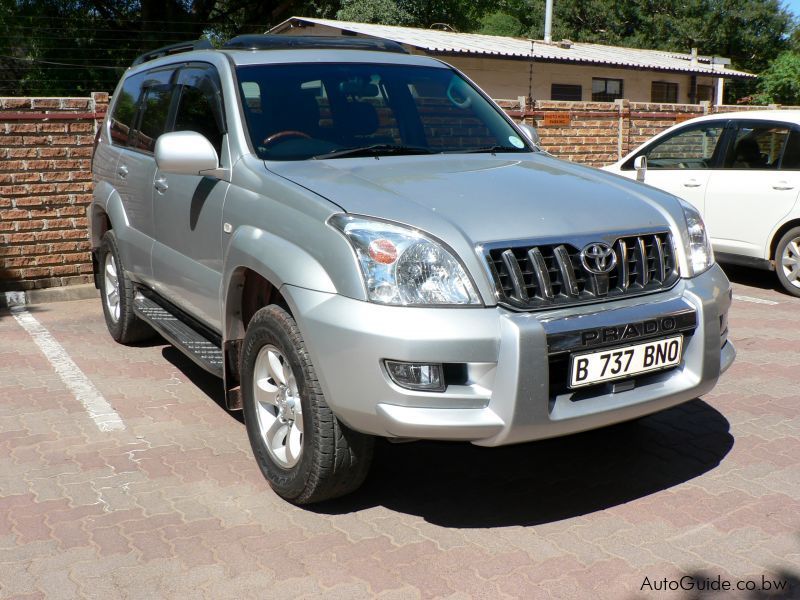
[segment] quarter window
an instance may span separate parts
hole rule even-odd
[[[623,98],[623,79],[592,78],[592,101],[609,102]]]
[[[119,145],[126,145],[136,116],[137,106],[142,89],[142,85],[144,81],[144,74],[140,74],[132,76],[125,80],[116,100],[114,106],[110,119],[110,127],[111,143]]]

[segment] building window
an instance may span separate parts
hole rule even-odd
[[[678,99],[678,84],[676,83],[654,81],[651,85],[651,102],[658,103],[677,103]]]
[[[570,101],[582,101],[582,85],[560,84],[555,83],[551,85],[551,100]]]
[[[623,80],[619,79],[597,78],[592,78],[592,101],[609,102],[623,98]]]
[[[706,101],[713,103],[714,97],[714,87],[711,85],[697,85],[697,102]]]

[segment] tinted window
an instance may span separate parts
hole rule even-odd
[[[724,128],[724,123],[710,123],[691,127],[680,131],[665,139],[658,142],[649,148],[643,153],[648,159],[648,169],[705,169],[713,166],[714,156]]]
[[[173,131],[194,131],[203,135],[211,142],[217,152],[218,156],[221,154],[222,140],[225,131],[220,88],[215,71],[211,68],[188,68],[181,71],[178,80],[180,95]]]
[[[395,146],[393,152],[402,153],[398,146],[426,152],[466,152],[495,147],[507,152],[530,151],[501,114],[470,85],[451,69],[400,65],[315,63],[309,64],[245,66],[237,70],[243,107],[252,144],[261,158],[273,160],[301,160],[345,149],[382,145]]]
[[[172,96],[173,88],[170,82],[173,71],[147,72],[143,86],[143,92],[140,111],[139,122],[129,142],[132,147],[150,152],[154,150],[156,138],[166,131]]]
[[[145,78],[144,74],[140,74],[132,76],[125,80],[116,100],[110,120],[110,130],[112,143],[120,145],[126,145],[133,125],[137,110],[137,105],[141,93],[142,85]]]
[[[732,144],[726,157],[725,167],[736,169],[777,169],[780,165],[781,160],[789,135],[789,129],[783,126],[765,125],[739,125],[734,143]]]

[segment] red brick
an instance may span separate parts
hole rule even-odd
[[[53,98],[33,98],[31,103],[33,109],[57,109],[61,108],[61,100]]]

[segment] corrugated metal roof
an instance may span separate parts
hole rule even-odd
[[[648,70],[669,71],[739,78],[750,78],[756,76],[749,73],[725,68],[721,65],[710,65],[711,57],[700,56],[693,65],[690,54],[572,42],[568,45],[556,42],[548,44],[538,40],[415,28],[361,23],[304,17],[293,17],[271,29],[271,33],[282,33],[295,24],[317,24],[363,35],[387,39],[431,53],[460,54],[517,58],[531,58],[549,61],[608,65]]]

